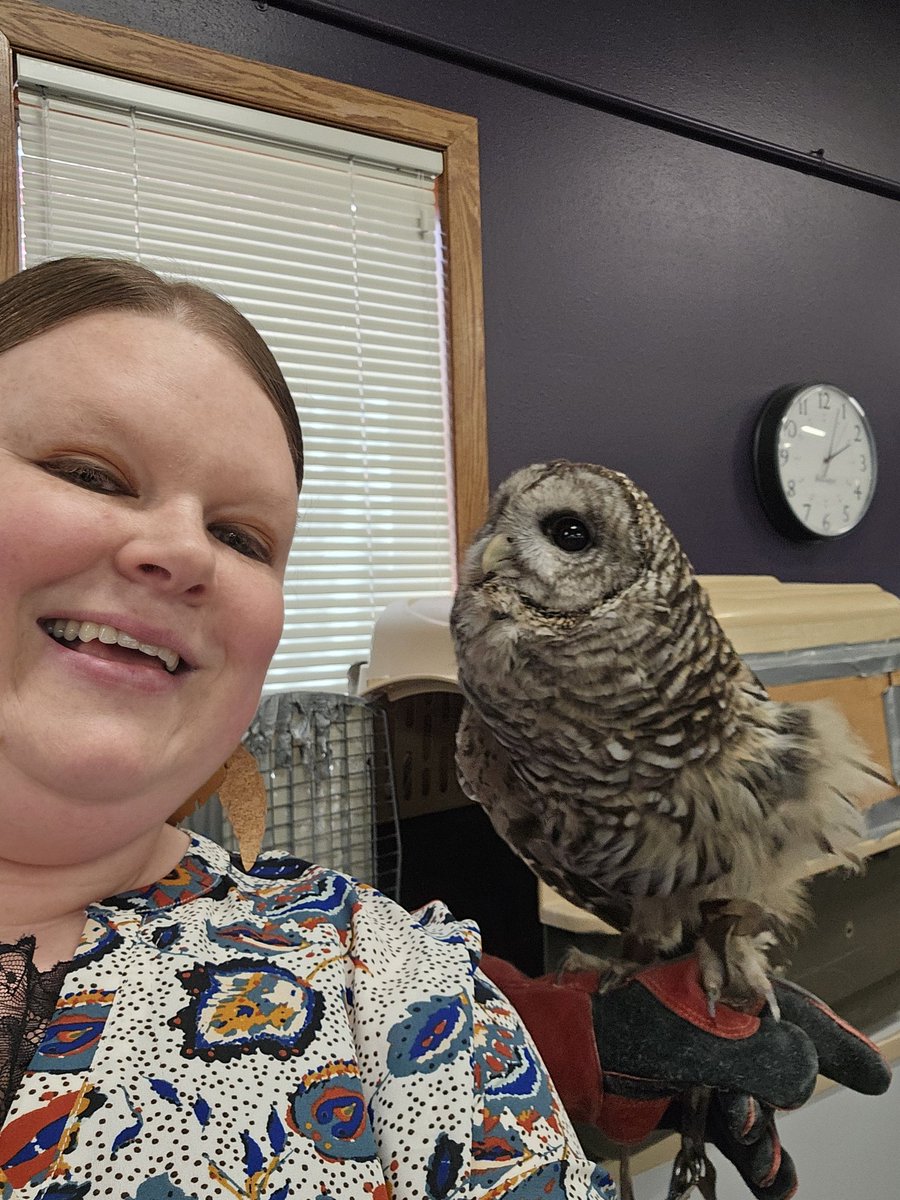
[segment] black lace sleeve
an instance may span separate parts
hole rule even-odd
[[[14,944],[0,943],[0,1127],[4,1122],[16,1092],[53,1014],[69,963],[60,963],[46,971],[38,971],[34,965],[35,938],[27,935]]]

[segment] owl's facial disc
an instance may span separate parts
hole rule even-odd
[[[496,495],[489,518],[470,553],[468,584],[478,590],[485,589],[484,599],[495,611],[510,614],[513,597],[530,609],[554,616],[590,612],[635,582],[643,569],[643,547],[635,525],[634,512],[616,473],[571,464],[553,463],[527,468],[511,477]]]

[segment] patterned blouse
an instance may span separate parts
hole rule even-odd
[[[344,876],[276,853],[262,856],[249,874],[240,869],[223,849],[196,834],[180,866],[154,886],[94,904],[50,1021],[0,1132],[0,1197],[4,1200],[214,1200],[502,1200],[615,1200],[615,1188],[605,1170],[585,1159],[539,1059],[508,1002],[476,969],[481,947],[475,926],[454,920],[438,902],[412,915],[381,894]]]

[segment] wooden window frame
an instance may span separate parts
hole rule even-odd
[[[19,270],[16,122],[14,107],[14,53],[20,53],[263,110],[423,146],[441,152],[445,164],[439,187],[439,202],[447,247],[448,354],[456,547],[460,555],[485,516],[488,490],[481,247],[477,123],[473,117],[203,48],[38,5],[29,0],[0,0],[0,279]]]

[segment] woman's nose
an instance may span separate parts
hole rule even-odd
[[[133,580],[173,594],[204,595],[213,579],[215,567],[214,549],[201,514],[185,504],[172,505],[143,511],[139,516],[137,525],[123,542],[116,555],[116,564],[122,574]]]

